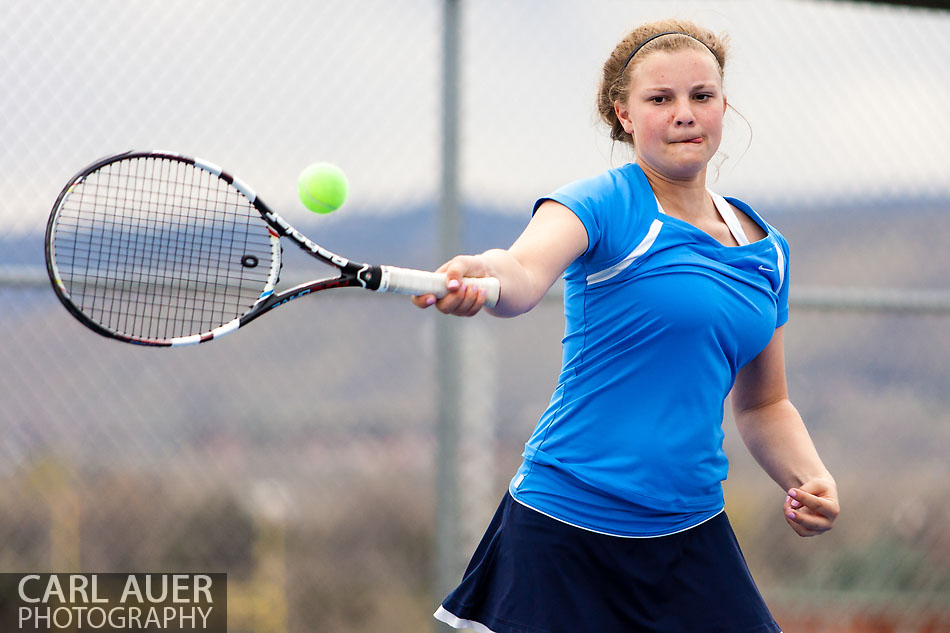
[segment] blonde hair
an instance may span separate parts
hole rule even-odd
[[[671,52],[686,49],[703,50],[713,53],[718,63],[720,77],[724,78],[727,51],[728,35],[718,35],[687,20],[670,19],[640,25],[625,36],[617,45],[604,64],[597,100],[598,111],[602,120],[609,126],[611,139],[633,145],[632,136],[626,132],[617,117],[614,107],[615,101],[626,101],[630,88],[630,77],[634,68],[651,53],[658,51]]]

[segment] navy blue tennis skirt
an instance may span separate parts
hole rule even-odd
[[[568,525],[518,503],[506,493],[460,584],[444,601],[434,616],[456,628],[470,628],[481,633],[776,633],[781,632],[754,583],[725,512],[693,528],[672,535],[650,538],[626,538],[601,534]]]

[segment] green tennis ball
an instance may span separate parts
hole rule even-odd
[[[344,172],[337,166],[327,163],[316,163],[305,168],[298,178],[298,195],[304,206],[315,213],[326,214],[333,212],[343,204],[347,196],[349,185]]]

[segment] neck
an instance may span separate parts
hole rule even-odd
[[[682,218],[701,217],[708,211],[711,201],[706,188],[706,171],[705,167],[693,177],[680,180],[661,174],[645,163],[639,162],[640,166],[647,178],[653,191],[660,203],[667,212]]]

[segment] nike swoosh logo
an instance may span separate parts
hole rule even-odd
[[[775,272],[774,269],[773,269],[761,265],[757,268],[761,271],[770,272]]]

